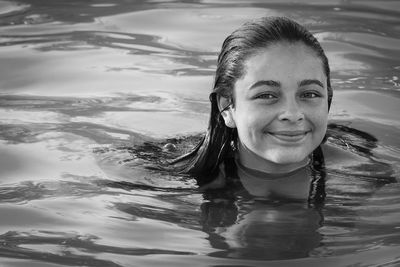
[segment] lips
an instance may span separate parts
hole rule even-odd
[[[293,131],[280,131],[268,132],[270,135],[281,141],[288,142],[298,142],[302,140],[310,131],[302,130],[297,130]]]

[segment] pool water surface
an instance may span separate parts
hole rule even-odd
[[[149,1],[18,0],[0,2],[0,266],[193,266],[400,266],[400,82],[400,2],[387,0],[263,1],[259,0]],[[175,156],[162,148],[167,143],[174,143],[182,149],[193,146],[207,126],[209,111],[208,96],[211,90],[218,52],[225,37],[246,20],[267,15],[287,16],[306,26],[319,39],[329,58],[334,96],[329,119],[325,183],[326,199],[323,205],[245,198],[230,199],[211,197],[197,191],[195,181],[187,177],[179,177],[146,168],[155,161]]]

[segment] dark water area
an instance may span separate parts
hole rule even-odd
[[[400,82],[400,2],[364,0],[288,1],[222,0],[216,1],[71,1],[20,0],[16,1],[0,1],[0,266],[325,266],[400,266]],[[263,199],[213,197],[198,192],[194,179],[170,175],[147,167],[158,160],[171,158],[194,145],[206,128],[209,109],[208,95],[211,89],[218,51],[225,36],[248,19],[267,15],[285,15],[303,24],[317,36],[328,55],[334,92],[325,158],[327,174],[325,180],[326,199],[323,205]],[[176,144],[180,151],[173,153],[162,149],[167,142]]]

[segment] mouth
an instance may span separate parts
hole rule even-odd
[[[267,133],[280,141],[287,142],[299,142],[303,140],[310,131],[308,130],[298,130],[294,131],[279,131],[269,132]]]

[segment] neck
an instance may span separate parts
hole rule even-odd
[[[247,168],[253,169],[262,172],[269,173],[282,174],[290,172],[305,166],[309,163],[309,157],[304,158],[302,161],[293,163],[286,164],[282,164],[276,163],[261,157],[253,152],[249,149],[243,144],[239,140],[238,148],[238,152],[239,160],[242,165]]]
[[[304,168],[310,161],[308,157],[305,160],[295,164],[278,164],[264,159],[252,152],[251,152],[243,146],[239,147],[238,156],[237,160],[238,174],[240,180],[244,188],[253,196],[270,198],[281,197],[300,200],[305,200],[309,197],[310,175],[308,168]]]

